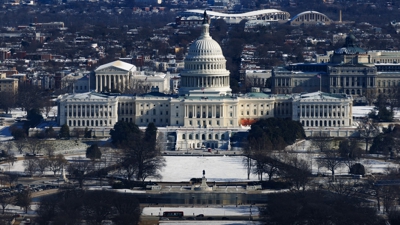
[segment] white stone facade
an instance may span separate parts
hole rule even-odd
[[[61,125],[66,124],[71,127],[112,127],[118,121],[117,108],[117,101],[116,97],[112,96],[108,96],[96,93],[87,92],[87,93],[76,94],[60,96],[58,102],[58,123]]]
[[[96,80],[96,91],[99,92],[110,91],[114,90],[125,91],[127,87],[126,85],[129,84],[132,78],[132,74],[136,71],[136,66],[119,60],[101,66],[95,70],[96,76],[95,74]]]
[[[208,23],[203,21],[203,35],[191,45],[188,55],[185,60],[185,69],[181,74],[179,95],[171,95],[163,93],[149,93],[140,95],[87,93],[61,96],[58,102],[58,121],[60,125],[67,124],[73,128],[79,127],[93,129],[107,128],[111,129],[117,121],[133,122],[143,128],[152,122],[164,132],[167,144],[177,150],[181,150],[201,148],[209,148],[230,149],[230,137],[232,133],[250,129],[250,125],[258,120],[274,117],[289,118],[300,121],[304,126],[333,127],[347,127],[351,125],[351,109],[352,99],[344,95],[336,96],[323,94],[318,98],[319,93],[304,95],[289,94],[279,95],[274,95],[256,92],[241,94],[232,94],[229,85],[229,73],[225,67],[225,61],[220,46],[208,34]],[[104,84],[123,84],[128,76],[135,73],[135,68],[123,65],[123,79],[114,79],[118,71],[109,71],[109,69],[118,70],[111,63],[99,67],[96,71],[96,83],[97,91],[101,91]],[[317,118],[311,117],[311,113],[305,113],[311,110],[310,106],[321,111]],[[322,122],[311,122],[317,120]]]
[[[352,122],[352,100],[351,96],[344,94],[330,94],[318,92],[313,93],[295,95],[293,101],[292,105],[293,109],[293,114],[292,119],[299,121],[305,127],[347,127],[351,126]]]

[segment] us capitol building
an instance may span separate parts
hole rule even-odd
[[[67,124],[71,130],[90,128],[97,137],[104,136],[109,136],[109,131],[117,121],[133,122],[141,127],[145,127],[152,121],[165,136],[168,148],[179,150],[202,148],[230,149],[230,137],[237,132],[247,132],[251,124],[259,119],[272,117],[289,118],[300,122],[307,129],[306,133],[311,136],[313,132],[330,128],[333,136],[349,136],[348,132],[341,130],[352,126],[352,99],[350,95],[342,94],[329,94],[320,92],[297,94],[268,94],[260,92],[258,88],[253,88],[252,92],[244,94],[232,94],[229,82],[229,72],[226,68],[226,61],[220,46],[209,34],[209,21],[206,13],[203,22],[201,36],[191,44],[184,62],[184,69],[180,75],[181,83],[178,95],[170,95],[154,92],[138,95],[100,93],[101,83],[107,82],[121,87],[130,77],[131,70],[134,66],[123,62],[111,63],[99,67],[96,71],[96,92],[91,92],[63,95],[58,98],[58,121],[59,125]],[[115,74],[122,74],[118,78]]]

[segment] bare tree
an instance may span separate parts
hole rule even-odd
[[[359,146],[356,139],[344,139],[344,140],[340,142],[338,151],[340,152],[340,156],[341,156],[343,160],[343,164],[345,164],[349,169],[349,173],[353,165],[358,161],[355,161],[361,157],[361,154],[362,150]]]
[[[93,167],[93,165],[90,160],[88,160],[82,157],[78,157],[75,161],[70,163],[68,167],[68,171],[70,175],[78,181],[80,188],[84,187],[83,186],[84,180],[85,179],[88,172],[92,171]]]
[[[367,154],[368,152],[368,145],[371,139],[372,139],[378,135],[380,131],[378,124],[374,123],[373,120],[372,120],[368,118],[365,118],[360,121],[359,121],[357,129],[361,138],[365,140],[366,147],[365,150]]]
[[[25,209],[25,213],[27,213],[29,206],[30,208],[31,202],[31,191],[28,189],[26,189],[21,192],[18,193],[16,197],[16,205],[17,205]]]
[[[365,97],[368,103],[368,105],[372,105],[375,100],[377,97],[376,90],[374,89],[368,89],[367,91],[366,89],[365,96]]]
[[[59,154],[53,157],[49,158],[48,162],[48,166],[49,170],[53,172],[55,177],[57,172],[59,172],[62,168],[64,166],[69,162],[64,158],[65,157],[61,154]]]
[[[19,178],[19,175],[14,173],[10,173],[8,174],[7,174],[6,178],[9,185],[10,187],[14,186],[12,185],[17,182]]]
[[[55,148],[53,142],[49,141],[47,141],[43,143],[43,149],[45,153],[45,155],[49,157],[53,157],[54,156]]]
[[[311,139],[311,146],[317,149],[322,152],[325,151],[330,150],[332,146],[331,142],[332,140],[332,138],[325,132],[319,132],[321,133],[314,134]]]
[[[37,172],[38,172],[40,176],[43,175],[46,170],[49,166],[49,160],[45,158],[43,159],[37,158],[33,159],[35,160]]]
[[[15,200],[14,197],[5,195],[3,194],[4,195],[0,195],[0,204],[2,208],[2,214],[6,213],[5,212],[5,208],[6,209],[8,205],[10,205],[14,204]]]
[[[51,96],[49,96],[45,98],[43,103],[44,109],[45,114],[46,118],[49,117],[49,114],[54,104],[53,103],[50,97]]]
[[[341,166],[342,162],[341,157],[340,159],[340,154],[338,151],[332,150],[328,150],[323,152],[322,157],[318,159],[317,163],[322,167],[327,168],[330,172],[331,170],[332,177],[332,181],[335,181],[335,170]]]
[[[4,143],[3,146],[7,155],[13,152],[12,151],[14,145],[12,141],[5,141],[7,142],[2,142]]]
[[[164,134],[164,133],[159,132],[157,135],[156,145],[156,149],[160,152],[162,152],[166,150],[167,150],[167,148],[166,144],[167,140]]]
[[[25,83],[26,84],[19,85],[19,88],[17,102],[19,106],[20,107],[27,112],[31,109],[36,108],[42,108],[43,103],[42,98],[43,100],[42,91],[38,86]]]
[[[244,149],[243,151],[243,155],[245,156],[243,159],[243,164],[247,172],[247,179],[250,180],[250,174],[251,174],[254,162],[252,161],[252,157],[253,153],[249,144],[247,144]]]
[[[0,104],[0,108],[4,110],[6,113],[7,114],[10,112],[12,111],[10,110],[16,106],[16,93],[12,92],[1,92]]]
[[[248,142],[248,146],[244,152],[249,156],[246,166],[249,173],[250,169],[255,175],[256,173],[261,181],[263,178],[263,174],[267,172],[270,181],[274,175],[279,171],[277,165],[278,161],[272,151],[271,147],[272,145],[268,138],[265,137],[265,133],[259,138],[251,138]]]
[[[30,159],[28,159],[24,160],[23,164],[25,168],[25,172],[26,172],[32,177],[37,170],[37,166],[36,161],[32,158]]]
[[[22,154],[24,149],[27,147],[27,140],[25,139],[22,139],[14,141],[15,146],[20,154]]]
[[[30,153],[34,155],[38,154],[43,150],[44,146],[44,142],[41,140],[33,138],[29,138],[27,144],[27,148],[30,152]]]
[[[296,156],[292,157],[287,157],[286,162],[286,166],[282,169],[285,170],[285,176],[294,186],[298,191],[301,189],[304,191],[306,190],[306,186],[309,182],[311,179],[311,167],[310,163],[305,160],[301,159]]]
[[[350,196],[355,194],[355,191],[353,191],[353,183],[348,180],[341,179],[337,179],[337,181],[335,182],[329,182],[328,187],[329,190],[336,193],[346,196]]]
[[[8,153],[10,154],[6,154],[6,162],[8,163],[9,167],[10,170],[10,167],[14,165],[14,162],[18,161],[17,160],[17,159],[14,154],[13,152]]]

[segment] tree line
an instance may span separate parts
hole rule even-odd
[[[108,191],[96,191],[74,190],[65,190],[52,195],[48,196],[41,199],[41,203],[39,207],[36,211],[39,216],[34,220],[41,225],[47,225],[51,221],[55,224],[64,224],[68,225],[79,224],[84,220],[88,225],[100,225],[107,220],[112,222],[117,225],[128,224],[134,225],[139,223],[141,211],[138,200],[131,194]]]
[[[161,154],[160,150],[161,148],[159,138],[161,134],[157,134],[157,128],[153,123],[149,123],[145,131],[141,131],[137,125],[131,122],[119,121],[114,126],[110,133],[112,139],[112,143],[119,149],[121,150],[122,156],[120,161],[118,164],[120,171],[127,179],[128,183],[133,180],[142,181],[149,177],[161,178],[160,171],[163,166],[165,166],[165,161]]]

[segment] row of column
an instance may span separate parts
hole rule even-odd
[[[192,76],[182,76],[181,79],[181,86],[184,87],[224,87],[229,86],[229,78],[228,76],[214,77],[210,77]]]
[[[333,77],[330,77],[330,86],[333,87],[341,87],[339,86],[348,87],[363,87],[363,83],[364,83],[366,87],[375,87],[376,85],[376,79],[375,77],[342,77],[337,76]],[[357,82],[358,80],[360,85],[357,85]],[[348,78],[348,83],[346,79]],[[343,82],[340,80],[343,79]],[[343,84],[343,85],[340,84],[344,83]]]
[[[345,124],[344,120],[302,120],[301,122],[304,127],[336,127],[345,126]]]
[[[333,105],[331,105],[330,104],[331,108],[329,108],[329,105],[320,105],[311,104],[309,105],[302,105],[300,108],[300,118],[341,118],[349,116],[347,111],[348,107],[349,106],[345,106],[343,109],[341,105],[334,105],[337,108],[333,109]],[[327,116],[324,116],[325,113],[327,113]],[[333,115],[333,112],[335,112],[335,115]],[[343,115],[344,112],[344,117]]]
[[[113,89],[117,89],[123,92],[127,87],[127,83],[129,86],[129,75],[108,75],[96,74],[96,89],[99,93],[100,92],[104,91],[103,88],[106,87],[110,90],[107,91],[111,91]]]
[[[67,124],[69,125],[67,126],[73,127],[77,126],[78,127],[89,127],[106,126],[111,126],[113,125],[111,119],[108,123],[108,120],[103,120],[100,119],[96,120],[68,120]]]
[[[200,118],[204,118],[203,115],[203,106],[205,105],[186,105],[185,108],[185,118],[191,118],[189,117],[190,111],[192,114],[192,118],[197,118],[197,112],[199,112],[200,116]],[[223,117],[224,109],[223,111],[224,107],[223,106],[219,106],[219,110],[217,112],[217,108],[216,105],[212,105],[211,108],[211,118],[216,118],[218,112],[220,118]],[[205,118],[208,118],[209,110],[209,108],[207,104],[205,107]],[[197,107],[199,107],[199,111],[198,111]]]
[[[75,118],[80,117],[97,118],[102,117],[107,118],[112,116],[112,109],[111,107],[110,109],[108,105],[96,105],[76,104],[71,104],[73,105],[68,105],[67,110],[67,114],[69,117],[73,117]],[[76,116],[73,116],[75,112]],[[96,116],[97,113],[100,116]],[[98,108],[95,107],[98,106]],[[93,117],[92,115],[93,112]]]
[[[291,79],[289,78],[275,78],[275,86],[278,87],[287,86],[291,86]]]

